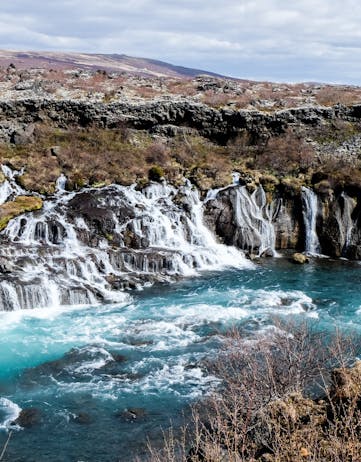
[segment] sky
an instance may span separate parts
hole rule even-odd
[[[162,60],[172,63],[241,78],[277,81],[310,81],[361,84],[361,3],[355,0],[144,0],[0,0],[0,49],[25,50],[69,51],[96,53],[116,53]]]

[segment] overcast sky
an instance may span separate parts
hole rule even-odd
[[[361,84],[361,3],[356,0],[152,0],[0,0],[0,48],[18,50],[44,50],[77,51],[100,53],[116,53],[158,59],[181,65],[203,69],[242,78],[266,79],[276,81],[323,81]]]

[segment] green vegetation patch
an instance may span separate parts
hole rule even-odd
[[[18,196],[14,201],[6,203],[0,206],[0,230],[4,229],[12,218],[14,218],[23,213],[37,210],[41,209],[43,205],[43,201],[40,197],[30,196]]]

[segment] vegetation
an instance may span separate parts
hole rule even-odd
[[[42,208],[43,202],[41,198],[34,196],[17,196],[13,202],[7,202],[0,206],[0,230],[3,230],[11,219],[25,212],[33,211],[38,210]]]
[[[148,176],[149,180],[154,181],[160,181],[165,175],[165,173],[162,167],[158,166],[154,166],[149,169]]]
[[[349,368],[356,355],[360,352],[360,341],[354,338],[343,339],[338,333],[332,338],[305,325],[299,326],[279,325],[270,336],[251,342],[244,339],[239,331],[232,332],[226,341],[224,350],[216,361],[208,366],[210,371],[221,379],[221,386],[204,401],[194,407],[191,421],[178,433],[171,429],[165,433],[164,447],[160,450],[150,447],[149,462],[256,462],[300,462],[304,461],[321,462],[356,462],[360,460],[361,446],[361,362],[356,363],[353,368]]]
[[[131,130],[123,126],[112,129],[90,128],[71,128],[64,130],[52,128],[42,124],[36,127],[33,140],[25,144],[0,144],[0,162],[17,169],[24,168],[24,172],[17,180],[27,190],[47,194],[54,193],[56,180],[62,172],[68,177],[67,189],[76,190],[85,186],[101,186],[112,183],[128,185],[134,183],[144,184],[150,179],[158,181],[161,176],[177,185],[185,176],[202,191],[229,184],[232,171],[240,172],[242,181],[251,177],[251,182],[260,183],[271,193],[289,181],[295,185],[317,183],[326,179],[332,188],[346,184],[361,185],[361,159],[356,155],[336,155],[335,150],[349,139],[358,136],[359,128],[350,124],[328,127],[309,133],[303,133],[293,128],[283,133],[265,138],[244,133],[222,146],[200,136],[180,134],[172,138],[152,135],[144,131]],[[313,136],[315,141],[311,142],[307,136]]]

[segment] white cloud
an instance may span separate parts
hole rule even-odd
[[[79,0],[47,1],[41,0],[13,0],[0,5],[0,47],[16,49],[51,49],[106,53],[123,53],[166,60],[182,65],[202,68],[246,78],[285,80],[317,80],[361,83],[361,8],[356,0],[300,0],[292,2],[284,0],[184,0]]]

